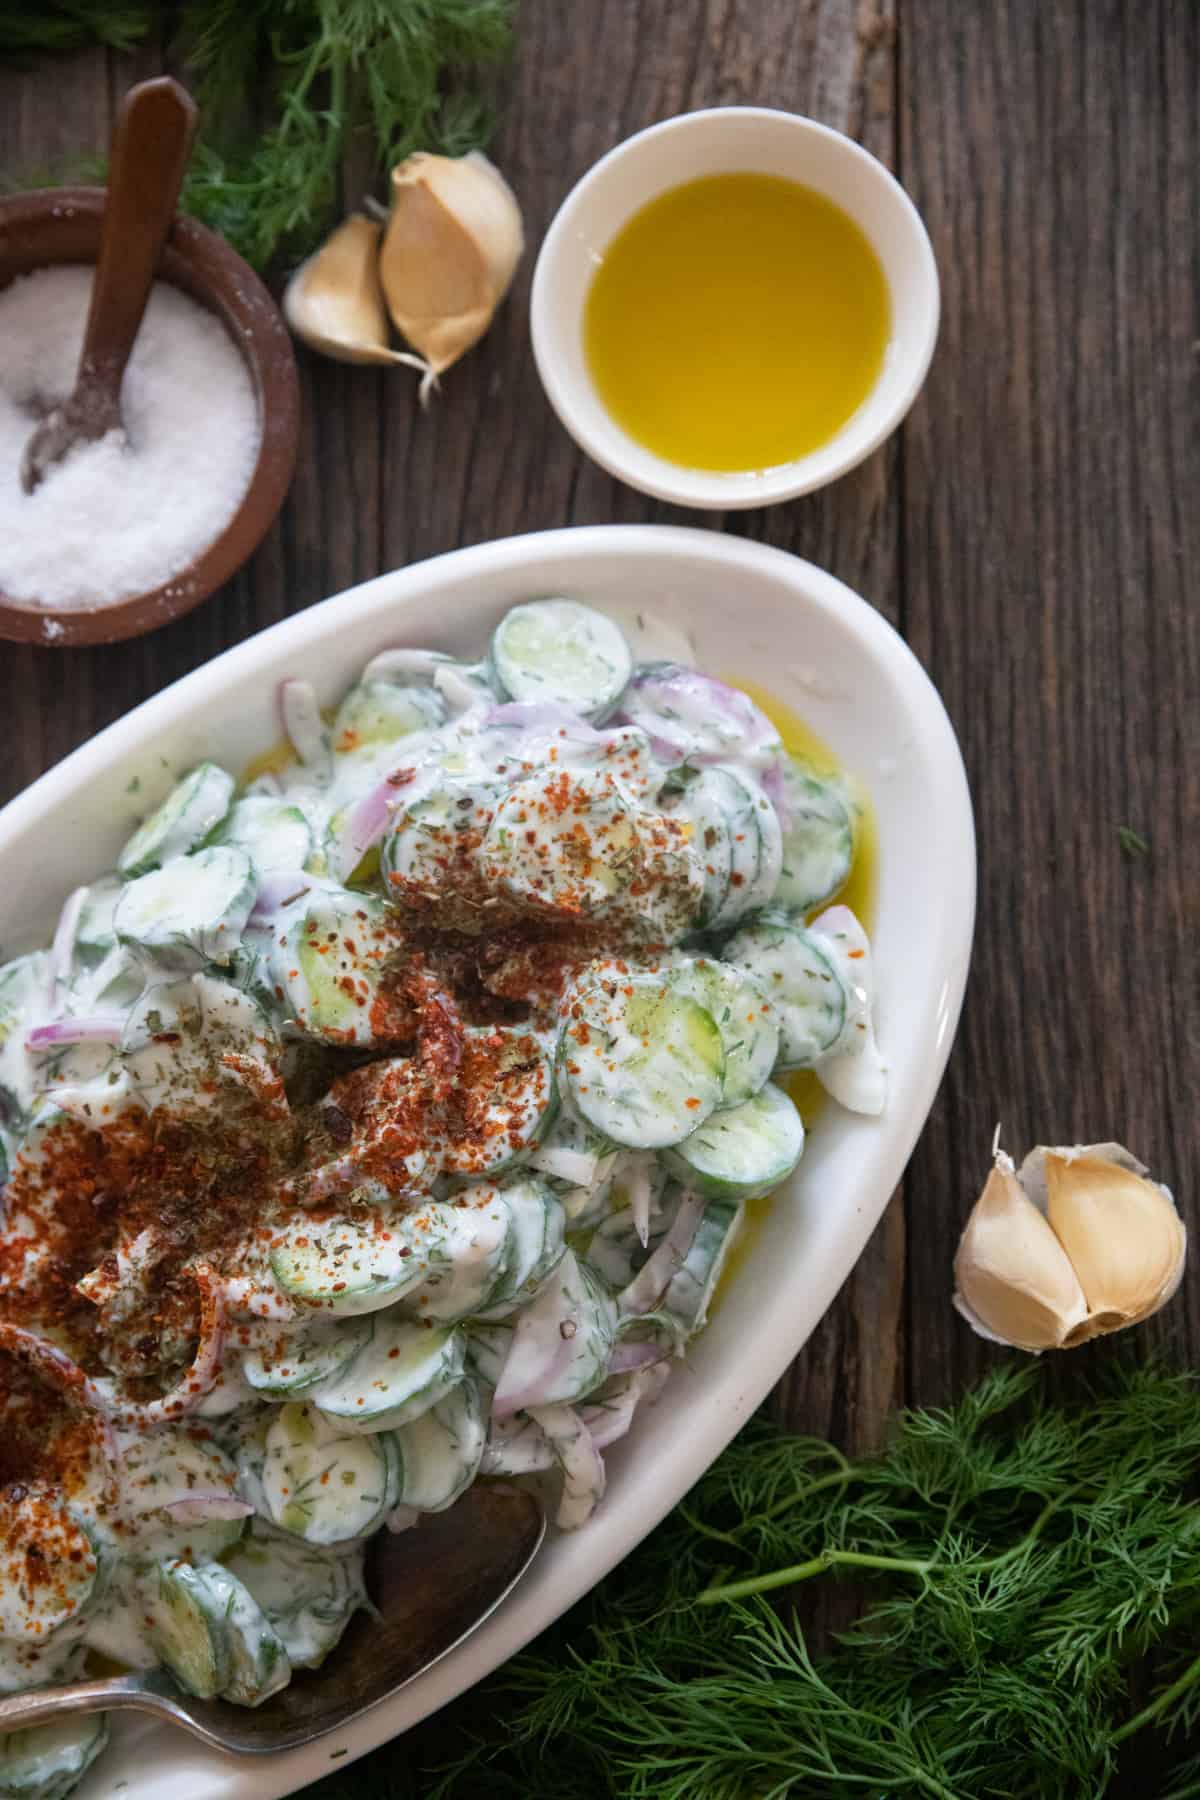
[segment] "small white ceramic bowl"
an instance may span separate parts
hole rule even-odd
[[[599,161],[570,192],[548,229],[536,266],[531,297],[532,343],[543,386],[562,423],[586,452],[611,474],[660,499],[707,510],[745,509],[778,502],[821,488],[861,462],[895,429],[915,399],[930,364],[939,325],[939,285],[933,252],[921,218],[905,191],[877,159],[841,133],[802,116],[768,109],[729,107],[686,114],[654,125],[620,144]],[[707,471],[672,463],[640,445],[617,424],[603,404],[588,371],[583,342],[583,316],[591,279],[608,245],[632,215],[665,190],[701,177],[738,171],[765,173],[793,179],[829,198],[853,219],[873,246],[885,272],[891,301],[891,332],[880,376],[866,400],[827,444],[801,458],[761,471]]]

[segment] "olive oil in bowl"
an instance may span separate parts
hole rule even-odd
[[[789,463],[827,444],[859,409],[879,378],[892,325],[888,285],[877,255],[861,230],[841,208],[811,188],[780,176],[741,172],[705,177],[669,190],[640,209],[611,241],[591,283],[584,311],[584,348],[592,380],[606,410],[631,438],[660,457],[683,467],[717,471],[758,471]]]

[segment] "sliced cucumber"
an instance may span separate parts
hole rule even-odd
[[[83,961],[96,961],[106,956],[113,948],[115,941],[113,914],[122,889],[122,883],[115,877],[105,877],[86,888],[78,919],[75,940],[77,954]]]
[[[381,865],[386,892],[398,899],[413,894],[426,897],[452,891],[473,868],[476,854],[492,821],[502,790],[494,782],[435,771],[418,770],[418,780],[406,791],[382,846]]]
[[[486,1309],[478,1311],[477,1316],[490,1320],[504,1317],[530,1298],[562,1255],[565,1247],[565,1217],[561,1203],[544,1183],[535,1179],[509,1181],[501,1191],[510,1216],[511,1234],[507,1267],[489,1295]]]
[[[209,963],[224,964],[232,961],[254,903],[257,885],[253,867],[245,851],[230,846],[216,846],[173,861],[167,866],[129,881],[112,915],[118,942],[142,950],[171,967],[197,968]]]
[[[6,1800],[64,1800],[108,1743],[107,1715],[91,1714],[0,1736],[0,1795]]]
[[[34,1060],[25,1048],[25,1037],[36,1008],[46,1004],[50,980],[50,959],[45,951],[36,951],[18,958],[0,968],[0,1124],[11,1128],[19,1125],[31,1109],[37,1089]]]
[[[844,793],[831,781],[820,779],[796,758],[784,754],[777,765],[779,794],[777,809],[783,828],[783,859],[779,883],[774,898],[781,906],[804,913],[824,904],[843,887],[851,869],[854,853],[854,818]]]
[[[164,1510],[164,1501],[191,1493],[238,1497],[238,1468],[210,1438],[191,1435],[182,1424],[149,1431],[121,1430],[117,1435],[120,1533],[123,1548],[141,1563],[179,1558],[189,1562],[217,1560],[237,1542],[245,1528],[243,1518],[180,1521]]]
[[[381,1210],[362,1222],[340,1219],[319,1222],[304,1216],[292,1219],[273,1241],[269,1264],[280,1287],[295,1298],[340,1314],[369,1313],[388,1305],[421,1284],[428,1270],[428,1259],[413,1250],[410,1213]]]
[[[614,1302],[597,1275],[568,1249],[531,1303],[517,1315],[509,1352],[497,1383],[493,1409],[499,1419],[535,1405],[574,1400],[593,1390],[605,1377],[616,1331],[617,1314]]]
[[[297,1328],[267,1326],[257,1346],[242,1355],[241,1373],[252,1388],[265,1398],[286,1400],[301,1394],[344,1369],[370,1338],[371,1326],[367,1319],[351,1318],[330,1325],[310,1321]]]
[[[691,999],[670,989],[663,978],[642,974],[613,977],[608,975],[580,985],[559,1045],[558,1073],[580,1115],[612,1142],[636,1148],[657,1148],[678,1142],[714,1111],[721,1101],[724,1061],[720,1032],[710,1012]]]
[[[261,1484],[269,1516],[276,1525],[311,1544],[326,1545],[360,1538],[375,1529],[397,1502],[400,1474],[397,1450],[385,1432],[373,1435],[349,1434],[340,1423],[331,1425],[314,1407],[300,1401],[285,1404],[267,1431]]]
[[[461,1333],[448,1328],[429,1328],[414,1319],[377,1318],[372,1338],[346,1369],[310,1391],[308,1398],[331,1429],[367,1434],[381,1433],[414,1420],[438,1402],[462,1379],[466,1343]]]
[[[232,775],[214,763],[204,761],[183,777],[157,810],[149,816],[128,841],[118,857],[117,869],[125,878],[139,877],[197,848],[224,819],[232,801],[235,785]]]
[[[0,1491],[0,1637],[37,1643],[79,1616],[96,1588],[99,1566],[96,1552],[85,1526],[55,1499],[53,1490],[12,1485]]]
[[[756,980],[767,997],[780,1029],[779,1069],[809,1068],[834,1048],[843,1034],[847,1013],[847,991],[828,955],[801,926],[780,921],[765,921],[742,930],[724,945],[723,959],[747,971]]]
[[[211,1573],[221,1565],[209,1564],[197,1568],[181,1559],[160,1564],[154,1589],[147,1595],[146,1630],[150,1642],[160,1660],[185,1691],[200,1698],[215,1698],[232,1676],[232,1654],[224,1617],[226,1597]]]
[[[588,916],[620,898],[645,867],[649,850],[639,829],[639,809],[609,771],[545,770],[514,785],[495,811],[481,850],[481,867],[486,880],[526,906],[551,908],[575,916]]]
[[[422,1209],[426,1234],[436,1247],[429,1256],[430,1270],[423,1284],[404,1300],[404,1310],[422,1322],[454,1323],[491,1304],[507,1271],[513,1248],[513,1218],[504,1194],[491,1183],[477,1183],[463,1189],[450,1202],[432,1202]]]
[[[493,1323],[471,1320],[463,1328],[466,1367],[491,1389],[496,1386],[512,1344],[513,1334],[511,1326],[506,1323]]]
[[[258,873],[304,869],[312,849],[312,833],[304,812],[277,796],[249,795],[236,802],[220,830],[219,841],[243,849],[249,856]]]
[[[466,1031],[459,1088],[465,1096],[486,1095],[486,1104],[467,1117],[464,1128],[439,1146],[442,1172],[455,1177],[492,1176],[523,1160],[543,1135],[556,1113],[557,1101],[552,1060],[539,1041],[527,1033],[497,1028]]]
[[[401,1503],[424,1513],[447,1509],[470,1485],[478,1471],[487,1434],[486,1416],[478,1385],[469,1378],[461,1381],[443,1400],[397,1431],[402,1471]]]
[[[376,1035],[372,1015],[386,967],[398,944],[386,907],[367,894],[314,882],[312,890],[300,896],[295,915],[271,941],[267,959],[273,980],[289,1008],[296,1027],[306,1035],[340,1045],[371,1045]]]
[[[707,1312],[742,1217],[740,1207],[728,1201],[716,1199],[707,1206],[682,1266],[669,1283],[658,1310],[679,1321],[681,1329],[688,1334],[699,1331],[706,1322]]]
[[[759,1091],[768,1080],[778,1058],[780,1034],[772,1010],[758,982],[744,970],[712,958],[692,958],[676,965],[668,975],[669,986],[699,1003],[712,1015],[720,1032],[724,1057],[721,1107],[736,1107]]]
[[[290,1683],[292,1670],[286,1648],[256,1599],[234,1573],[218,1563],[203,1567],[199,1572],[208,1575],[212,1587],[218,1595],[224,1594],[223,1625],[227,1641],[230,1672],[221,1696],[239,1705],[256,1706]]]
[[[228,1558],[227,1566],[254,1596],[282,1642],[293,1667],[317,1668],[340,1638],[354,1611],[367,1604],[360,1547],[339,1547],[323,1550],[275,1530],[263,1520],[255,1520],[251,1532]]]
[[[622,631],[611,619],[589,607],[567,599],[544,599],[512,608],[494,632],[489,656],[499,687],[514,701],[560,703],[592,721],[603,719],[615,708],[632,674],[632,656]]]
[[[332,747],[335,755],[345,755],[389,745],[416,732],[434,729],[445,721],[447,707],[441,695],[433,686],[397,682],[376,677],[361,681],[349,690],[337,712],[332,731]]]
[[[716,1112],[682,1143],[662,1153],[667,1164],[684,1184],[711,1198],[746,1199],[766,1194],[788,1177],[798,1164],[804,1147],[804,1128],[800,1115],[788,1095],[770,1083],[740,1105]]]

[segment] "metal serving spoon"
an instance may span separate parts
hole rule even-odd
[[[544,1538],[545,1519],[539,1502],[530,1493],[498,1483],[473,1487],[447,1512],[425,1516],[419,1525],[397,1536],[384,1531],[372,1542],[367,1585],[379,1617],[359,1613],[321,1670],[298,1672],[291,1684],[254,1709],[186,1696],[165,1671],[139,1672],[25,1692],[0,1700],[0,1734],[50,1723],[71,1715],[130,1709],[150,1714],[182,1727],[212,1747],[238,1754],[265,1754],[298,1747],[353,1719],[408,1684],[464,1640],[493,1613],[524,1574]]]
[[[22,486],[31,494],[49,470],[79,443],[96,440],[121,425],[120,394],[123,375],[139,329],[183,180],[198,116],[195,103],[183,87],[167,76],[136,84],[124,98],[115,122],[100,248],[74,391],[37,426],[26,445],[21,467]]]

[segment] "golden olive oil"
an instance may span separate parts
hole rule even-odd
[[[747,172],[701,178],[668,191],[639,210],[610,243],[592,281],[584,310],[585,355],[601,400],[614,419],[640,444],[673,463],[701,470],[759,471],[798,458],[826,444],[862,404],[878,378],[890,332],[890,302],[884,270],[862,231],[837,205],[804,185],[781,177]]]
[[[869,933],[872,929],[877,885],[878,855],[877,825],[870,799],[861,789],[852,788],[856,809],[854,856],[850,872],[842,890],[822,905],[845,904],[855,913]],[[725,675],[721,678],[746,693],[777,727],[786,749],[807,762],[818,775],[833,775],[841,772],[833,752],[793,711],[760,686],[737,675]],[[723,1269],[712,1309],[716,1307],[741,1268],[770,1211],[774,1196],[769,1194],[745,1204],[741,1229]],[[801,1070],[784,1077],[781,1083],[799,1109],[807,1133],[828,1104],[828,1097],[812,1070]]]

